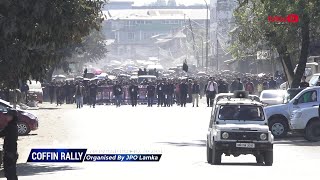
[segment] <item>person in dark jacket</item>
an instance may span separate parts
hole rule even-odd
[[[164,85],[161,81],[157,86],[158,103],[158,107],[161,106],[163,106],[165,98],[164,95]]]
[[[4,142],[3,146],[4,152],[3,160],[4,166],[4,174],[7,179],[8,180],[18,180],[18,178],[16,172],[16,165],[18,157],[17,147],[18,133],[17,121],[18,121],[17,111],[12,109],[10,109],[5,113],[7,125],[6,126],[0,133],[0,137],[4,137]]]
[[[120,85],[118,81],[116,81],[116,83],[113,87],[113,93],[115,96],[115,101],[116,107],[120,107],[121,105],[122,97],[123,93],[123,89],[121,85]]]
[[[93,81],[92,81],[89,86],[89,97],[90,107],[92,106],[94,109],[96,104],[96,99],[98,88],[97,83]]]
[[[228,93],[229,92],[228,87],[229,86],[226,81],[221,79],[218,83],[218,89],[219,93]]]
[[[138,94],[138,87],[136,82],[132,81],[131,85],[129,87],[129,92],[131,100],[131,104],[133,108],[134,107],[137,106]]]
[[[147,90],[148,105],[148,107],[152,107],[153,105],[153,103],[155,95],[155,91],[156,91],[155,87],[152,83],[148,83]]]
[[[277,83],[274,79],[272,76],[269,82],[269,89],[276,89],[277,87]]]
[[[166,98],[168,107],[173,106],[173,99],[175,88],[175,87],[172,81],[170,79],[167,85],[166,92],[167,90],[167,98]]]
[[[49,89],[50,103],[53,104],[53,102],[55,91],[55,86],[54,82],[53,82],[49,84]]]
[[[309,83],[307,82],[306,81],[306,76],[303,76],[299,85],[300,88],[305,88],[309,87]]]
[[[196,107],[200,107],[198,106],[200,91],[200,86],[196,80],[194,80],[194,83],[192,85],[192,98],[193,108],[195,104],[196,101]]]
[[[182,80],[184,81],[180,84],[180,95],[181,103],[181,107],[186,107],[186,103],[188,94],[188,85],[186,84],[186,80]]]

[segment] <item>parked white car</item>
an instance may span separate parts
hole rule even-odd
[[[319,106],[313,106],[315,107],[310,107],[298,109],[294,111],[293,112],[289,123],[290,127],[293,131],[296,131],[304,133],[305,137],[308,141],[320,141],[320,127],[319,110]]]
[[[285,90],[265,90],[261,92],[260,98],[261,102],[268,105],[272,105],[283,104],[284,102],[287,91]]]
[[[285,104],[277,105],[270,106],[265,108],[266,114],[268,121],[269,127],[275,138],[276,137],[284,137],[290,129],[289,126],[290,117],[293,111],[304,108],[306,108],[320,105],[320,87],[318,86],[314,86],[316,87],[311,87],[303,89],[302,91],[298,93],[295,97],[288,101],[285,100]]]

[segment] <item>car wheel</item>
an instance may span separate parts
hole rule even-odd
[[[262,164],[264,161],[264,156],[262,155],[256,155],[255,158],[256,156],[256,161],[258,164]]]
[[[17,123],[18,129],[18,134],[21,135],[26,135],[31,131],[29,125],[27,123],[23,122],[19,122]]]
[[[314,121],[310,123],[309,123],[307,127],[306,126],[305,135],[305,139],[309,141],[315,142],[320,141],[320,121]]]
[[[212,150],[207,143],[207,162],[210,164],[212,164]]]
[[[221,164],[221,159],[222,153],[218,151],[213,147],[212,151],[212,155],[210,156],[212,156],[211,160],[212,158],[211,163],[212,165],[216,165]]]
[[[264,154],[264,161],[266,166],[272,166],[273,162],[273,151],[266,151]]]
[[[272,119],[269,124],[269,128],[275,138],[285,137],[287,135],[288,131],[288,125],[285,120],[277,118],[276,119]]]

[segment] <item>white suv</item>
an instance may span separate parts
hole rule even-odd
[[[223,153],[227,156],[233,155],[235,157],[244,154],[251,154],[255,156],[257,163],[264,163],[268,166],[272,166],[273,162],[273,136],[269,130],[268,124],[264,114],[263,104],[256,100],[259,98],[252,96],[248,96],[246,92],[240,91],[233,94],[219,94],[215,99],[207,135],[207,162],[215,165],[221,163],[221,157]]]
[[[296,131],[302,133],[304,133],[305,139],[309,141],[320,141],[320,131],[319,106],[313,106],[315,107],[311,107],[298,109],[294,111],[293,112],[291,116],[290,123],[289,123],[291,130]]]

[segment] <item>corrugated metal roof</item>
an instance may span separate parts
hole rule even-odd
[[[107,17],[107,19],[118,20],[118,19],[125,20],[169,20],[167,19],[178,20],[189,19],[189,18],[193,20],[205,20],[207,17],[207,10],[205,9],[126,9],[124,10],[115,10],[103,11],[104,13]]]

